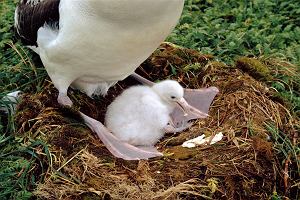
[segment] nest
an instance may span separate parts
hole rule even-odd
[[[220,91],[212,105],[207,119],[198,121],[188,130],[178,134],[165,136],[157,145],[160,151],[164,152],[164,156],[146,161],[126,161],[113,157],[96,136],[82,122],[76,110],[80,110],[90,116],[103,122],[105,111],[110,102],[126,88],[137,83],[129,78],[119,83],[111,89],[106,97],[97,99],[92,99],[77,91],[70,91],[69,95],[72,99],[75,105],[73,109],[61,107],[56,101],[57,93],[51,82],[45,82],[44,89],[40,94],[25,94],[19,106],[16,118],[19,129],[18,134],[45,141],[49,147],[49,156],[45,156],[40,150],[48,169],[42,173],[37,166],[34,173],[40,173],[43,179],[34,191],[35,195],[41,199],[202,199],[269,199],[275,188],[283,186],[282,179],[278,174],[278,169],[281,165],[276,158],[272,147],[271,136],[267,127],[272,126],[278,129],[291,130],[292,119],[283,102],[275,98],[274,92],[263,83],[258,81],[247,73],[214,60],[212,55],[204,55],[194,50],[180,48],[166,42],[149,58],[138,68],[138,73],[151,80],[175,79],[185,87],[194,88],[213,86],[218,87]],[[203,134],[210,135],[221,132],[225,135],[222,141],[214,145],[188,149],[181,147],[182,142]]]

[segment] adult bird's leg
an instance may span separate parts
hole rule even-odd
[[[73,80],[72,78],[68,79],[65,78],[63,73],[47,71],[51,79],[54,86],[58,91],[59,93],[57,99],[58,103],[61,105],[68,106],[72,106],[73,104],[73,103],[70,98],[69,98],[67,93],[68,91],[68,89]]]
[[[74,104],[73,103],[69,97],[68,96],[66,92],[59,92],[57,100],[59,104],[67,106],[71,106],[70,107]]]
[[[184,98],[188,103],[188,104],[202,112],[207,114],[211,103],[214,98],[219,91],[216,87],[208,87],[210,88],[194,89],[184,89]],[[201,118],[205,118],[207,116],[202,116],[190,114],[186,115],[185,114],[180,107],[177,106],[174,110],[171,115],[172,122],[174,125],[174,127],[178,128],[182,127],[186,124],[187,124],[189,120]],[[150,81],[135,73],[130,76],[132,77],[143,84],[147,85],[152,86],[154,83]]]
[[[151,81],[143,77],[136,73],[134,73],[130,75],[130,76],[139,82],[145,85],[152,86],[155,84]]]

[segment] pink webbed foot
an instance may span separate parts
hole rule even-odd
[[[188,103],[188,104],[202,112],[207,114],[210,106],[214,98],[219,91],[216,87],[208,87],[210,88],[196,89],[185,89],[184,92],[184,97]],[[185,115],[183,111],[178,107],[177,106],[171,114],[171,118],[175,127],[180,127],[185,124],[189,121],[194,119],[203,118],[207,117],[209,115],[201,117],[191,114]]]
[[[80,112],[81,115],[87,125],[88,125],[91,130],[95,132],[106,147],[115,157],[121,158],[125,160],[137,160],[146,159],[154,157],[162,156],[163,154],[159,152],[154,148],[142,149],[121,141],[117,138],[111,133],[109,131],[102,123]]]

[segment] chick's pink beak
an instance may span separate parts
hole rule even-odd
[[[182,98],[177,101],[176,102],[182,110],[184,112],[184,116],[190,115],[194,115],[195,117],[202,118],[208,117],[209,115],[203,112],[188,104],[186,100],[183,98]]]

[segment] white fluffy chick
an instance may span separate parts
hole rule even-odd
[[[158,142],[163,137],[165,132],[178,132],[187,128],[191,124],[186,124],[184,127],[176,128],[171,125],[170,115],[176,106],[178,105],[187,113],[192,113],[198,115],[208,115],[199,111],[188,104],[183,97],[184,95],[184,90],[177,81],[165,80],[150,87],[148,86],[133,86],[126,90],[110,104],[107,110],[105,121],[107,128],[112,131],[113,134],[121,140],[136,146],[152,146]]]

